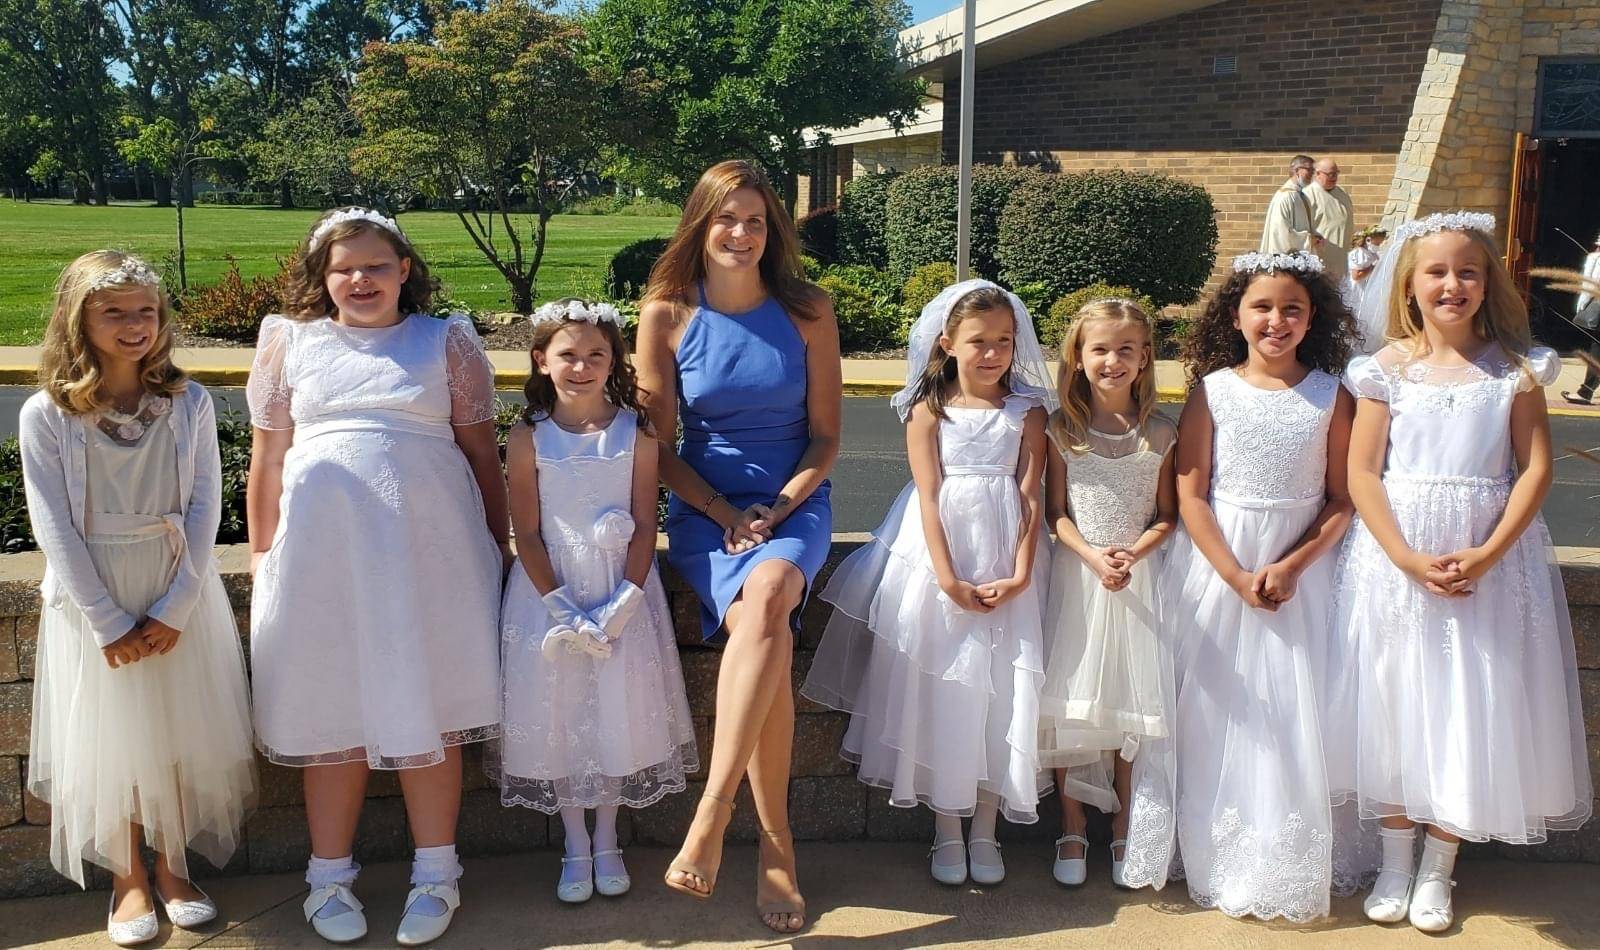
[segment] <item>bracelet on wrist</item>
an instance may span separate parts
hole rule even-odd
[[[707,499],[701,507],[702,512],[709,517],[709,511],[718,499],[725,499],[725,494],[717,490]]]

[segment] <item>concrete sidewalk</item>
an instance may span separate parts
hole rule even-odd
[[[664,947],[755,947],[784,946],[887,948],[970,946],[1076,948],[1080,947],[1375,948],[1450,946],[1467,948],[1600,947],[1600,866],[1467,860],[1458,867],[1457,925],[1442,937],[1429,937],[1403,925],[1383,927],[1365,921],[1357,897],[1336,900],[1332,919],[1305,926],[1235,920],[1191,905],[1180,881],[1159,894],[1113,890],[1102,848],[1094,852],[1089,884],[1075,890],[1062,889],[1049,878],[1050,846],[1017,842],[1006,851],[1012,878],[996,888],[943,888],[927,878],[925,849],[916,843],[801,844],[798,851],[812,919],[809,929],[790,939],[777,938],[758,923],[753,907],[754,848],[729,844],[715,899],[704,904],[667,891],[659,879],[671,855],[664,849],[634,848],[627,853],[635,891],[622,899],[597,898],[579,908],[562,905],[553,896],[559,865],[555,851],[467,861],[462,910],[439,948],[639,946]],[[151,947],[325,947],[304,922],[300,906],[306,889],[299,874],[224,878],[205,883],[228,919],[198,934],[164,929]],[[0,946],[104,948],[105,891],[90,893],[0,902]],[[409,865],[391,862],[366,868],[357,887],[372,930],[358,946],[392,946]]]
[[[253,348],[208,347],[204,348],[179,348],[174,351],[174,361],[205,385],[237,387],[245,385],[254,353]],[[849,395],[891,395],[903,386],[906,378],[905,360],[843,359],[842,364],[845,392]],[[39,347],[0,347],[0,385],[34,385]],[[1552,414],[1600,417],[1600,407],[1579,407],[1562,402],[1559,392],[1576,388],[1585,375],[1582,362],[1574,358],[1565,359],[1561,377],[1546,390]],[[496,374],[498,388],[520,388],[525,384],[529,368],[528,355],[521,351],[492,350],[487,352]],[[1163,400],[1182,400],[1185,391],[1183,366],[1176,360],[1157,361],[1157,386]]]

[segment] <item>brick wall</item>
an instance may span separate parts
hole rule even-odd
[[[0,898],[70,891],[72,884],[54,872],[48,861],[48,808],[24,793],[37,629],[36,581],[0,581]],[[883,792],[864,788],[837,754],[847,718],[799,698],[790,796],[792,827],[801,840],[932,840],[930,811],[890,807]],[[260,804],[247,822],[243,845],[226,868],[214,869],[194,855],[195,876],[292,871],[303,868],[309,849],[298,770],[261,763]],[[500,854],[555,845],[561,841],[562,822],[526,808],[503,808],[483,777],[481,745],[466,748],[466,782],[457,840],[464,855]],[[1572,607],[1592,768],[1600,773],[1600,563],[1563,566]],[[709,762],[719,653],[700,644],[697,600],[669,569],[664,576],[679,638],[685,680],[703,763]],[[357,857],[364,862],[407,859],[411,849],[395,772],[374,772],[358,835]],[[682,842],[704,775],[692,776],[690,789],[643,810],[622,810],[621,843],[672,846]],[[1600,819],[1578,832],[1553,834],[1549,843],[1537,847],[1481,846],[1471,850],[1528,859],[1600,861]],[[804,681],[830,609],[815,599],[806,609],[792,673],[795,689]],[[1052,795],[1040,806],[1041,822],[1032,826],[1001,825],[1001,838],[1045,844],[1059,831],[1055,800]],[[741,787],[728,840],[752,843],[758,830],[747,788]],[[225,577],[242,630],[248,630],[248,576],[236,572]],[[838,536],[818,586],[863,536]],[[110,886],[107,874],[94,868],[90,879],[99,887]],[[1096,838],[1104,837],[1105,823],[1098,823]]]

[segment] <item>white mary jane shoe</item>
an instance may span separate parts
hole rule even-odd
[[[1377,893],[1376,888],[1363,900],[1363,910],[1368,919],[1380,923],[1395,923],[1406,920],[1410,910],[1411,888],[1412,874],[1394,869],[1383,869],[1380,873],[1380,878],[1385,874],[1404,875],[1406,882],[1405,890],[1397,896],[1384,896]]]
[[[159,921],[154,910],[133,920],[118,922],[111,920],[116,907],[116,900],[114,892],[111,897],[107,920],[107,936],[113,944],[122,947],[136,946],[153,940],[159,934]]]
[[[631,879],[626,872],[618,875],[601,875],[596,871],[594,878],[594,889],[604,896],[613,897],[625,895],[631,889]],[[622,855],[622,849],[618,848],[598,851],[594,853],[594,857],[610,855],[616,855],[620,863]]]
[[[414,885],[407,897],[403,914],[396,935],[396,942],[403,946],[416,946],[425,944],[443,935],[447,930],[460,903],[459,888],[454,884],[429,884]],[[412,912],[413,905],[422,897],[434,897],[446,905],[446,912],[438,917]]]
[[[326,941],[339,944],[352,942],[366,936],[367,922],[362,912],[363,906],[354,896],[348,885],[333,884],[313,889],[303,903],[304,914],[316,932]],[[341,902],[347,910],[329,917],[318,917],[317,913],[330,901],[336,899]]]
[[[1453,908],[1449,890],[1446,891],[1446,901],[1441,905],[1425,905],[1417,902],[1414,887],[1408,915],[1410,923],[1418,930],[1427,933],[1438,933],[1449,929],[1453,922]],[[1426,881],[1426,877],[1419,876],[1415,881],[1419,885]],[[1454,880],[1446,880],[1448,887],[1453,889],[1455,884]]]
[[[972,855],[971,844],[986,844],[995,848],[998,859],[1001,846],[998,842],[990,838],[971,838],[968,843],[968,855],[971,880],[980,885],[992,885],[1000,883],[1004,880],[1006,871],[1003,862],[992,864],[981,863]]]
[[[1111,869],[1111,879],[1114,886],[1123,889],[1130,889],[1125,879],[1125,871],[1127,844],[1127,840],[1123,838],[1112,841],[1110,847],[1112,856]],[[1119,847],[1123,854],[1122,858],[1116,857]]]
[[[586,902],[592,898],[595,889],[593,877],[593,860],[591,855],[579,855],[577,856],[565,856],[561,859],[564,879],[566,867],[571,864],[584,863],[590,865],[590,873],[585,879],[572,881],[564,880],[558,881],[556,892],[558,899],[565,903],[576,904]]]
[[[166,900],[158,890],[153,890],[156,903],[162,906],[168,918],[174,926],[181,929],[190,930],[206,925],[217,917],[218,911],[214,901],[202,891],[199,900]]]
[[[951,886],[958,886],[966,882],[968,873],[968,863],[965,851],[965,843],[960,837],[941,841],[936,841],[930,851],[931,860],[930,869],[932,877],[939,883]],[[953,846],[962,849],[961,862],[954,864],[942,864],[936,860],[941,849]]]
[[[1081,835],[1067,834],[1055,840],[1057,853],[1052,870],[1052,875],[1057,882],[1066,886],[1075,887],[1082,885],[1087,879],[1086,857],[1068,858],[1059,857],[1059,848],[1065,844],[1077,844],[1083,847],[1086,854],[1088,847],[1088,840]]]

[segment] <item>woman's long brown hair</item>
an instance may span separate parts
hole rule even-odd
[[[745,188],[757,190],[763,199],[767,220],[767,242],[758,266],[765,289],[792,315],[815,320],[822,291],[805,279],[798,238],[794,224],[777,195],[755,164],[739,159],[716,163],[703,174],[691,192],[672,238],[652,269],[642,300],[652,301],[686,302],[689,290],[707,274],[705,242],[712,219],[733,192]]]

